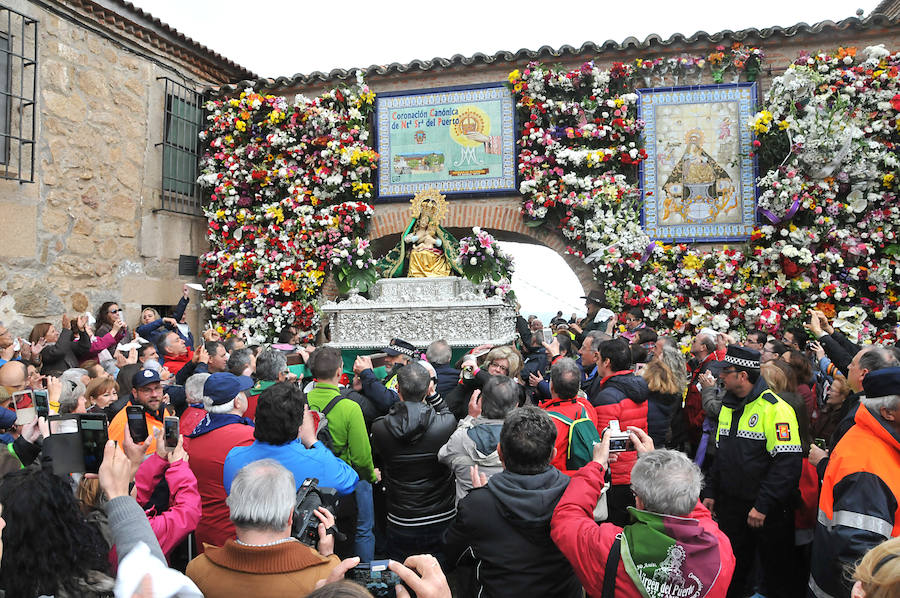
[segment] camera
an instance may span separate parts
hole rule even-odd
[[[388,560],[382,560],[369,563],[361,563],[346,573],[345,578],[364,587],[376,598],[391,598],[396,596],[395,587],[403,583],[398,575],[388,569]]]
[[[618,420],[611,420],[608,427],[610,436],[609,452],[619,452],[634,451],[635,449],[631,440],[630,435],[627,431],[623,432],[620,429]]]
[[[335,489],[318,487],[318,478],[306,478],[297,493],[296,504],[293,517],[292,530],[292,536],[308,546],[315,547],[319,541],[318,526],[320,522],[314,512],[320,506],[325,508],[334,515],[336,513],[337,493]],[[335,534],[336,539],[343,541],[346,537],[338,531],[336,526],[328,531]]]

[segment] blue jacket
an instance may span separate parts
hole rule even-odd
[[[264,459],[275,459],[293,473],[297,490],[306,478],[318,478],[320,487],[334,488],[339,494],[344,495],[353,492],[359,479],[358,475],[351,467],[328,450],[321,442],[317,442],[308,450],[298,439],[284,445],[274,445],[257,441],[248,446],[238,446],[229,451],[224,463],[223,480],[226,493],[230,493],[230,487],[235,476],[242,467],[252,462]]]
[[[137,327],[136,332],[143,338],[156,345],[162,340],[162,335],[170,331],[175,332],[184,340],[186,345],[191,348],[194,346],[194,340],[191,332],[189,330],[187,335],[181,333],[180,328],[169,329],[164,323],[162,319],[158,319],[148,323]],[[183,296],[172,312],[172,318],[179,322],[183,316],[190,299]]]

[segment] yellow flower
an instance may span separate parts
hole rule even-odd
[[[702,261],[697,256],[693,255],[686,255],[683,260],[683,264],[685,268],[697,270],[702,266]]]
[[[508,78],[509,83],[513,84],[518,80],[520,79],[520,71],[517,69],[509,73]]]
[[[884,175],[882,181],[884,186],[888,188],[892,188],[895,177],[894,173],[889,173]]]
[[[246,123],[242,120],[236,120],[235,123],[235,129],[242,132],[246,130]]]
[[[783,120],[778,122],[778,126],[781,130],[785,130],[789,128],[790,124],[785,120]]]
[[[614,101],[616,107],[621,107],[623,104],[624,106],[625,101],[620,98],[616,98]]]
[[[277,206],[271,206],[266,209],[266,215],[274,218],[277,224],[281,224],[284,220],[284,215],[281,207]]]
[[[352,184],[352,189],[355,194],[360,197],[364,196],[372,189],[373,185],[370,183],[362,183],[354,181]]]

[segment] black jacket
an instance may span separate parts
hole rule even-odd
[[[569,482],[569,477],[552,467],[537,475],[523,475],[504,471],[491,477],[487,486],[473,490],[459,503],[457,517],[445,536],[445,556],[450,567],[475,559],[476,596],[521,598],[527,596],[577,597],[582,595],[581,587],[569,563],[550,538],[550,522],[554,509]]]
[[[455,491],[454,478],[450,469],[438,461],[438,451],[447,441],[456,428],[457,421],[447,409],[437,412],[427,403],[400,401],[392,405],[387,415],[379,418],[372,424],[372,444],[382,463],[382,474],[387,489],[388,523],[406,527],[423,526],[450,521],[455,515]]]
[[[833,334],[826,334],[818,339],[828,357],[841,373],[846,376],[848,373],[849,365],[853,358],[861,348],[848,339],[844,334],[839,331],[835,330]]]
[[[90,350],[91,341],[89,336],[82,332],[77,341],[73,340],[74,336],[72,330],[68,328],[63,328],[56,343],[45,347],[41,352],[41,373],[45,375],[52,375],[57,376],[67,369],[78,367],[80,358],[87,354]]]
[[[666,441],[670,436],[671,421],[676,405],[680,407],[682,397],[681,393],[671,394],[665,394],[658,391],[650,390],[648,396],[648,411],[647,415],[648,433],[653,440],[654,446],[662,448],[666,446]]]
[[[436,364],[432,364],[435,370],[437,378],[436,389],[438,393],[443,396],[453,389],[458,382],[460,374],[460,371],[447,364],[440,365]]]

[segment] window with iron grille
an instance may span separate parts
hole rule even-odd
[[[34,182],[35,148],[35,103],[36,93],[38,21],[0,4],[0,177],[21,182]]]
[[[196,180],[199,174],[199,135],[203,117],[203,99],[201,94],[168,78],[159,78],[165,81],[165,104],[164,137],[162,144],[162,210],[201,216],[200,190]]]

